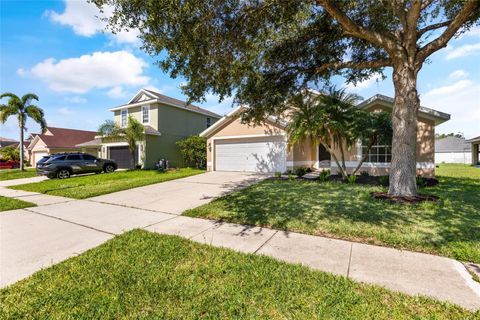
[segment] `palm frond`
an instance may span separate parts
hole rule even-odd
[[[45,132],[47,128],[47,124],[44,115],[43,109],[42,109],[37,106],[33,105],[30,105],[25,108],[25,114],[39,124],[42,132],[43,133]]]
[[[21,99],[24,106],[28,106],[32,99],[38,101],[39,99],[37,95],[32,93],[27,93]]]
[[[8,92],[7,92],[5,93],[4,93],[0,95],[0,99],[2,99],[6,97],[10,98],[11,100],[15,100],[19,102],[21,102],[21,99],[16,95],[12,93]]]
[[[19,110],[13,106],[9,104],[10,105],[2,105],[4,104],[0,105],[0,121],[1,123],[5,123],[9,117],[13,115],[18,114]]]
[[[106,120],[98,129],[98,134],[103,137],[102,138],[103,140],[108,141],[113,141],[123,139],[125,135],[124,133],[124,129],[119,126],[118,124],[111,120]]]

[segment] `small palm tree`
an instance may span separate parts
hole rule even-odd
[[[316,94],[309,92],[297,95],[289,101],[294,111],[290,122],[287,128],[289,136],[289,147],[291,148],[295,143],[299,143],[308,138],[311,142],[323,145],[330,154],[337,165],[340,173],[344,179],[348,177],[345,161],[345,148],[348,148],[355,144],[357,139],[353,124],[356,118],[358,109],[357,110],[356,105],[360,98],[358,95],[348,93],[343,89],[337,89],[331,86],[326,94]],[[340,160],[332,150],[337,149],[340,151],[341,158]]]
[[[46,130],[47,124],[45,119],[43,110],[35,105],[31,104],[32,100],[38,101],[38,96],[32,93],[25,94],[21,99],[16,95],[12,93],[4,93],[0,95],[0,99],[7,97],[9,98],[7,104],[0,104],[0,121],[3,125],[10,116],[17,115],[18,123],[20,130],[20,169],[24,172],[24,158],[23,149],[25,125],[28,117],[32,119],[40,125],[43,134]]]
[[[98,132],[102,137],[103,141],[112,141],[125,140],[127,141],[132,158],[132,168],[136,168],[136,160],[135,153],[138,140],[139,141],[143,141],[145,137],[145,130],[143,125],[137,120],[129,115],[127,127],[123,128],[115,122],[111,120],[107,120],[99,127]]]

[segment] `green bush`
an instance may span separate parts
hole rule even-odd
[[[387,175],[383,176],[380,176],[379,179],[380,184],[384,186],[388,186],[389,184],[389,176]]]
[[[180,149],[180,153],[186,166],[198,168],[206,168],[207,154],[207,145],[205,137],[195,136],[190,136],[176,143]]]
[[[9,161],[19,161],[20,159],[19,149],[13,146],[7,146],[0,149],[0,158]]]
[[[299,176],[300,177],[301,177],[308,173],[312,172],[312,169],[308,167],[297,167],[295,170],[295,175]]]
[[[282,174],[280,173],[282,172],[277,172],[279,171],[275,172],[275,177],[280,178]]]
[[[426,180],[422,177],[417,176],[416,179],[416,183],[419,188],[423,188],[427,186],[427,184]]]
[[[330,170],[323,170],[325,171],[321,171],[319,175],[319,180],[323,182],[328,181],[331,174]]]
[[[359,174],[363,177],[369,177],[370,175],[368,171],[363,171]]]
[[[356,182],[357,176],[355,175],[349,175],[347,178],[347,182],[353,184]]]

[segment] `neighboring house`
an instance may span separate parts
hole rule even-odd
[[[33,135],[33,138],[27,148],[30,155],[30,162],[33,167],[43,156],[57,153],[68,152],[78,152],[83,150],[75,145],[94,139],[97,132],[62,128],[48,127],[45,133]],[[82,151],[98,156],[98,147],[93,147],[91,148],[86,148]]]
[[[207,170],[229,171],[282,172],[302,166],[317,168],[330,168],[334,174],[337,170],[335,162],[330,160],[330,155],[322,146],[314,145],[308,141],[293,146],[291,150],[287,150],[287,138],[286,127],[289,119],[268,118],[263,125],[254,126],[241,123],[240,116],[245,107],[238,107],[199,135],[207,137]],[[435,126],[449,120],[450,115],[427,108],[421,106],[418,113],[417,136],[417,170],[419,175],[428,176],[434,176],[434,148]],[[387,145],[379,145],[373,147],[367,160],[362,166],[361,171],[366,171],[373,175],[382,175],[387,174],[391,159],[391,147]],[[376,95],[371,98],[359,104],[358,107],[372,112],[378,110],[391,111],[393,107],[393,98],[381,95]],[[345,155],[347,169],[354,170],[362,156],[362,147],[360,142],[355,146],[347,151]],[[334,150],[339,158],[339,150]]]
[[[477,136],[477,137],[467,140],[466,141],[466,142],[471,144],[471,161],[472,165],[480,165],[480,136]]]
[[[472,160],[471,144],[466,142],[464,138],[451,136],[439,139],[435,139],[435,163],[457,163],[470,164]]]
[[[197,135],[217,121],[222,116],[196,106],[188,105],[184,102],[161,94],[152,90],[142,89],[126,104],[109,110],[114,113],[114,121],[123,127],[127,126],[129,116],[133,117],[145,126],[145,140],[137,142],[136,161],[146,169],[155,168],[155,164],[161,159],[169,160],[170,166],[182,166],[183,162],[176,142],[192,135]],[[131,167],[131,155],[127,143],[123,141],[113,142],[102,141],[102,137],[97,137],[93,140],[77,145],[81,148],[88,147],[100,147],[100,157],[115,160],[121,169]]]
[[[14,144],[18,143],[18,141],[14,139],[4,138],[5,137],[0,137],[0,148]]]

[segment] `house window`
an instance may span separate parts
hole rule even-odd
[[[121,125],[122,127],[126,127],[127,125],[127,120],[128,110],[126,109],[122,110],[121,111]]]
[[[146,106],[142,106],[142,123],[149,123],[149,114],[150,108],[147,104]]]
[[[391,144],[386,141],[379,141],[377,145],[372,146],[365,161],[367,162],[380,163],[390,163],[391,161],[392,155],[391,148]],[[362,158],[367,152],[367,144],[366,142],[362,142]]]
[[[206,126],[208,129],[211,125],[211,119],[212,118],[208,117],[206,119]]]

